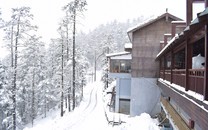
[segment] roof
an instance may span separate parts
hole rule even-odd
[[[161,19],[167,16],[170,18],[171,18],[176,21],[181,21],[183,20],[169,13],[165,13],[159,16],[155,16],[149,19],[148,19],[145,21],[141,23],[140,23],[137,25],[133,27],[128,29],[127,32],[128,35],[131,42],[132,42],[132,36],[133,32],[134,32],[143,28]]]
[[[132,58],[132,56],[130,52],[121,52],[117,53],[113,53],[105,55],[107,56],[107,58],[119,60],[131,60]]]
[[[106,54],[106,57],[110,58],[109,57],[119,56],[126,55],[130,54],[130,52],[124,52],[126,51],[122,52],[114,53]]]
[[[208,22],[208,6],[204,11],[198,14],[197,18],[192,21],[189,26],[186,27],[180,34],[175,36],[172,40],[170,40],[166,46],[159,52],[156,58],[157,59],[161,57],[164,53],[168,52],[171,48],[177,44],[178,44],[183,40],[191,33],[196,32],[196,28],[201,27],[200,25],[199,27],[200,23],[202,23],[207,24]]]

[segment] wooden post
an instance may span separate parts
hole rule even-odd
[[[205,68],[204,83],[204,91],[203,92],[205,93],[203,93],[205,101],[206,100],[208,100],[208,24],[206,24],[205,27]]]
[[[186,0],[186,23],[187,27],[191,22],[192,20],[193,8],[193,0]]]
[[[208,7],[208,0],[205,0],[205,8]]]
[[[159,61],[159,78],[162,78],[161,75],[160,71],[161,73],[161,58]]]
[[[163,60],[163,79],[165,80],[166,77],[165,76],[166,63],[166,57],[164,55]]]
[[[173,75],[174,63],[174,59],[173,48],[171,51],[171,69],[170,67],[171,71],[171,80],[170,78],[171,82],[170,80],[171,85],[173,82]]]
[[[188,91],[189,89],[189,69],[191,69],[192,61],[192,50],[191,46],[193,46],[189,44],[189,40],[187,38],[186,42],[185,53],[185,61],[186,59],[185,64],[186,75],[185,84],[185,90]]]

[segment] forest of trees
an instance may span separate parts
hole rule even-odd
[[[44,118],[51,109],[60,109],[60,115],[63,116],[64,112],[73,110],[80,102],[82,100],[83,88],[86,83],[86,75],[93,72],[95,60],[98,62],[97,66],[100,70],[106,64],[105,59],[105,54],[115,52],[122,51],[125,43],[129,42],[126,32],[128,28],[133,26],[144,20],[143,16],[133,21],[129,20],[123,23],[117,22],[116,20],[108,24],[102,25],[87,33],[81,32],[76,32],[76,22],[80,19],[79,15],[83,15],[87,4],[82,1],[76,0],[63,7],[62,11],[66,14],[60,22],[59,20],[59,28],[56,29],[59,34],[56,38],[51,37],[51,43],[45,43],[41,41],[41,36],[37,35],[38,26],[33,25],[33,14],[31,14],[29,7],[14,8],[10,10],[12,13],[10,21],[4,21],[1,17],[1,11],[0,14],[0,27],[4,32],[3,44],[7,49],[9,55],[0,60],[0,129],[3,130],[22,129],[26,123],[34,123],[34,119],[38,116]]]

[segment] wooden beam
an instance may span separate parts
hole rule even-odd
[[[165,108],[164,108],[168,113],[168,115],[169,113],[171,117],[175,124],[179,129],[180,130],[192,130],[190,129],[189,128],[187,124],[181,117],[177,112],[167,100],[162,97],[161,98],[161,102]]]
[[[207,113],[208,108],[205,103],[204,103],[200,101],[195,102],[193,97],[188,98],[188,95],[176,89],[172,88],[168,85],[164,83],[159,81],[158,84],[162,91],[162,95],[164,95],[166,97],[170,97],[172,101],[176,102],[174,103],[180,110],[178,112],[181,110],[187,114],[190,118],[186,118],[183,116],[181,117],[185,120],[183,121],[188,121],[186,120],[191,119],[195,121],[195,123],[199,125],[202,130],[207,130],[208,126],[208,111]],[[187,96],[187,98],[183,97],[186,96]],[[198,104],[198,103],[202,103],[203,104]],[[189,123],[187,122],[186,122],[187,124]],[[189,100],[192,99],[194,100]],[[203,106],[205,107],[200,107]],[[182,130],[184,129],[179,129]]]
[[[193,0],[194,3],[204,3],[206,1],[204,0]]]
[[[204,94],[204,99],[208,101],[208,24],[206,24],[205,27],[205,68],[204,83],[204,93],[203,96]]]

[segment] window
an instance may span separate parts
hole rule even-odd
[[[115,60],[114,59],[110,61],[110,72],[115,73],[130,73],[131,71],[131,60],[119,60],[121,59]]]

